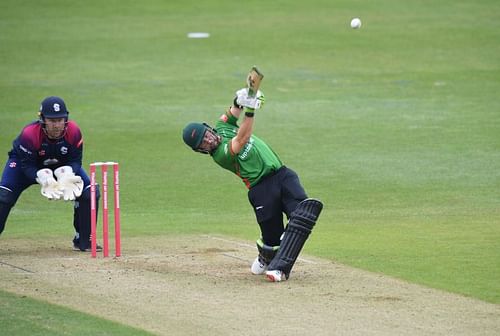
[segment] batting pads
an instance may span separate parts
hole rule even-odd
[[[295,262],[308,237],[312,230],[322,210],[323,206],[321,201],[314,199],[308,198],[298,204],[297,208],[292,213],[287,226],[277,254],[270,263],[268,269],[271,270],[280,270],[284,272],[287,279]]]

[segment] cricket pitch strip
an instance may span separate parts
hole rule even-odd
[[[297,262],[289,280],[281,283],[270,283],[262,276],[251,275],[249,268],[257,253],[253,243],[220,236],[194,236],[167,236],[127,239],[123,244],[123,255],[119,258],[91,258],[90,254],[71,251],[70,241],[50,243],[40,241],[2,238],[0,246],[0,289],[10,292],[45,301],[149,331],[158,335],[422,335],[500,335],[500,305],[493,304],[412,284],[385,276],[360,270],[330,261],[303,255]],[[74,299],[83,297],[88,300]]]

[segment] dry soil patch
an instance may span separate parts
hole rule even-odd
[[[193,236],[175,237],[163,236],[124,240],[123,257],[91,259],[89,254],[70,251],[67,242],[51,243],[5,238],[0,239],[0,289],[46,301],[150,331],[159,335],[424,335],[500,335],[500,306],[465,297],[431,289],[313,257],[305,256],[299,260],[289,281],[281,283],[268,283],[263,276],[254,276],[249,273],[249,266],[257,251],[252,243],[218,236]]]

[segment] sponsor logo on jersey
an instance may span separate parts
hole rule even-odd
[[[43,149],[39,151],[38,154],[40,156],[45,156],[46,153],[45,150],[44,151]]]
[[[10,162],[9,165],[10,168],[15,168],[17,165],[17,163],[15,162]]]
[[[240,159],[243,160],[247,157],[250,151],[253,147],[254,140],[255,139],[251,138],[250,139],[245,146],[243,151],[239,156]]]
[[[68,153],[68,148],[64,146],[62,146],[60,150],[61,154],[65,155],[66,154]]]

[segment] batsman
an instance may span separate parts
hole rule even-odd
[[[263,106],[264,96],[259,87],[264,75],[254,66],[247,77],[247,87],[238,90],[229,109],[220,117],[213,128],[205,123],[190,123],[183,130],[183,141],[196,152],[210,155],[219,166],[232,172],[241,178],[248,190],[248,199],[254,210],[262,235],[257,241],[258,255],[251,266],[251,273],[256,274],[265,274],[269,281],[276,282],[287,280],[295,263],[324,206],[319,200],[308,197],[296,173],[284,165],[278,156],[268,144],[253,134],[253,128],[256,116]],[[287,216],[288,221],[285,227],[282,214]]]

